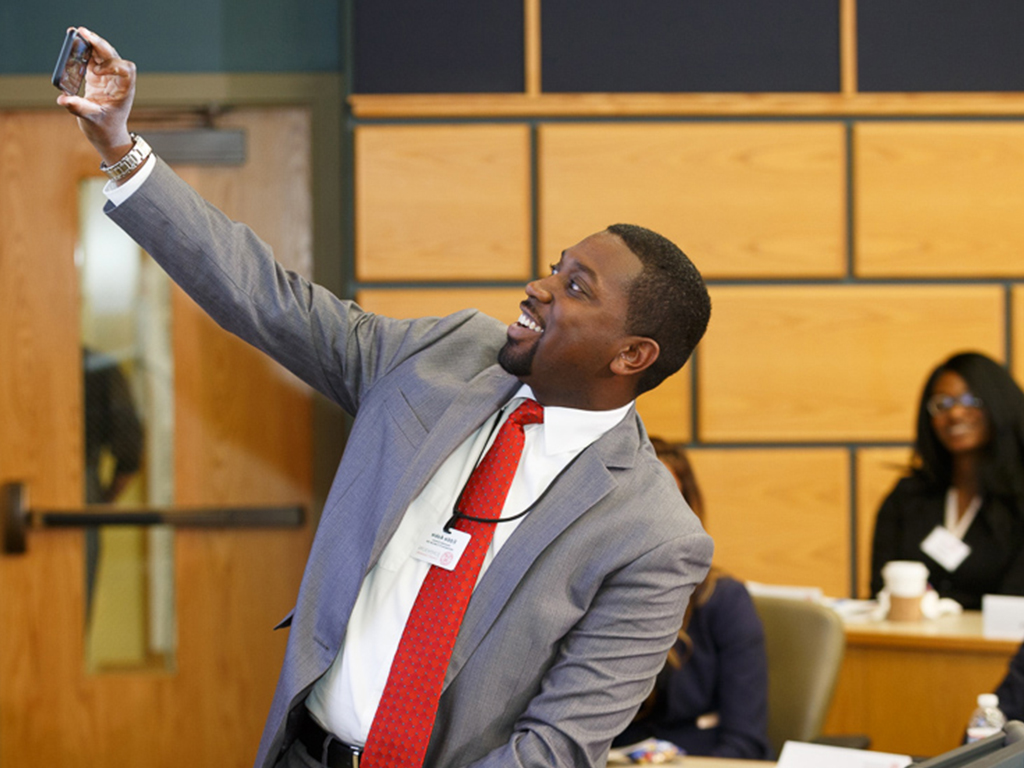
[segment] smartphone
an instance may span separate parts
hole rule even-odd
[[[85,78],[86,68],[92,52],[92,46],[79,35],[76,29],[70,29],[66,34],[60,54],[52,76],[52,81],[55,86],[69,95],[78,95]]]

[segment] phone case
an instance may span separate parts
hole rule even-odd
[[[84,80],[86,69],[91,53],[91,45],[78,35],[77,30],[69,30],[66,34],[52,77],[52,83],[58,88],[71,95],[77,95]]]

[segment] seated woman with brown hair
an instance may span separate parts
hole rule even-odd
[[[652,692],[629,727],[615,739],[614,746],[626,746],[652,737],[669,741],[691,755],[763,759],[772,757],[767,735],[767,665],[763,628],[750,596],[743,584],[713,567],[706,578],[695,590],[678,637]],[[683,450],[657,438],[650,438],[660,459],[674,476],[687,503],[703,520],[703,501],[690,464]]]

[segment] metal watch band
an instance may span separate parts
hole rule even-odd
[[[152,153],[152,149],[145,139],[132,132],[130,135],[134,142],[131,150],[117,162],[109,166],[104,162],[100,164],[100,170],[113,180],[118,181],[129,175],[145,162]]]

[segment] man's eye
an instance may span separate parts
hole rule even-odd
[[[558,274],[559,270],[559,266],[557,264],[554,264],[550,265],[550,270],[552,275]]]

